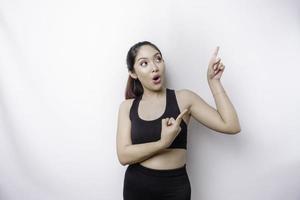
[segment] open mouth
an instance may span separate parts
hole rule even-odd
[[[152,79],[154,80],[158,80],[160,77],[161,76],[156,76]]]
[[[153,79],[153,81],[155,84],[160,83],[161,79],[159,75],[157,77],[156,75]]]

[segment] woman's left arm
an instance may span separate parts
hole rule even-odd
[[[237,114],[233,105],[232,104],[223,87],[220,80],[210,80],[212,81],[207,81],[209,82],[209,86],[213,95],[217,110],[220,116],[224,123],[227,130],[232,133],[239,133],[241,130]]]
[[[209,84],[213,93],[215,102],[216,104],[217,110],[211,106],[196,93],[188,89],[182,89],[180,93],[181,93],[186,103],[186,107],[190,109],[190,114],[195,120],[209,128],[218,132],[228,134],[238,134],[241,130],[238,119],[237,115],[234,108],[226,94],[220,82],[212,82]]]
[[[225,67],[217,55],[220,47],[217,47],[214,52],[209,62],[207,73],[207,77],[208,83],[214,98],[216,104],[217,110],[212,107],[203,100],[200,96],[193,92],[189,90],[184,90],[185,96],[187,96],[188,102],[192,116],[199,122],[210,128],[219,132],[230,134],[235,134],[240,132],[241,130],[237,114],[221,83],[220,78],[224,71]]]

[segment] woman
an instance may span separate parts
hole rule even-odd
[[[225,67],[217,55],[219,47],[216,48],[209,62],[207,74],[208,82],[216,103],[217,110],[206,103],[200,96],[188,89],[175,90],[165,87],[165,64],[160,50],[152,42],[144,41],[135,44],[129,50],[127,56],[127,64],[129,75],[125,96],[126,99],[120,104],[118,116],[117,141],[117,152],[119,161],[123,166],[128,165],[125,174],[123,189],[123,196],[124,200],[191,200],[191,187],[188,175],[186,171],[187,135],[187,127],[191,116],[199,122],[216,131],[227,134],[235,134],[241,131],[237,115],[234,108],[226,94],[224,89],[221,84],[220,79]]]

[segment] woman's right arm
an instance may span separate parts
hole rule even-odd
[[[140,144],[132,144],[131,137],[131,121],[129,117],[129,111],[131,106],[132,100],[125,100],[120,104],[119,109],[118,115],[117,136],[117,153],[119,161],[122,165],[132,164],[143,161],[147,159],[157,153],[166,148],[165,144],[160,140],[153,142],[144,143]]]

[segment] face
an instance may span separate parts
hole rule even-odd
[[[164,81],[165,65],[164,61],[161,54],[156,49],[149,45],[144,45],[142,46],[141,46],[136,57],[134,67],[135,72],[129,72],[132,78],[137,79],[139,79],[145,90],[145,87],[151,90],[160,90],[163,86]],[[156,80],[154,78],[158,76],[160,77]]]

